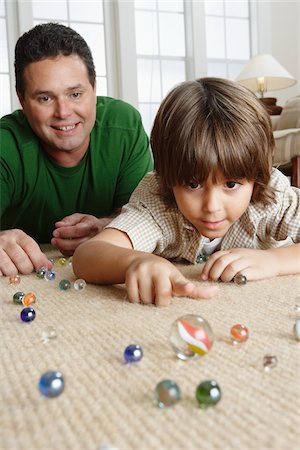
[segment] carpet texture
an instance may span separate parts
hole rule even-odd
[[[77,292],[73,287],[68,291],[59,291],[58,282],[64,278],[76,281],[70,264],[63,267],[55,267],[56,279],[52,281],[38,279],[35,274],[21,276],[20,285],[8,285],[8,278],[0,278],[1,295],[0,350],[1,361],[0,372],[1,407],[0,414],[0,448],[7,450],[100,450],[116,448],[120,450],[173,450],[186,449],[225,450],[298,449],[300,441],[300,344],[293,335],[293,326],[296,319],[295,304],[300,304],[300,276],[281,277],[237,286],[232,283],[221,283],[218,295],[212,300],[193,300],[176,297],[168,308],[129,304],[123,286],[106,287],[87,285],[84,291]],[[172,321],[185,314],[199,314],[209,322],[215,334],[215,342],[209,354],[197,360],[181,361],[174,354],[168,339]],[[154,403],[153,394],[156,384],[163,379],[174,379],[181,387],[182,399],[175,406],[161,410]],[[216,407],[201,411],[195,398],[195,389],[200,382],[215,378],[222,390],[222,398]],[[42,396],[38,389],[39,378],[47,370],[60,370],[65,377],[65,390],[59,397],[51,399]],[[35,321],[28,323],[20,322],[21,305],[13,304],[12,298],[15,291],[34,292],[37,297]],[[237,323],[245,324],[249,329],[249,340],[238,346],[231,345],[229,334],[231,326]],[[124,364],[123,353],[126,346],[133,343],[141,344],[144,352],[144,358],[137,364]],[[270,352],[278,357],[278,366],[268,373],[263,370],[263,356]],[[197,280],[201,267],[179,264],[180,269],[191,279]],[[42,341],[42,333],[50,325],[57,330],[57,338],[46,342]],[[57,251],[47,248],[48,257],[59,257]]]

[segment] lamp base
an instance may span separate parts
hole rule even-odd
[[[266,109],[270,116],[271,115],[280,115],[281,113],[283,108],[281,106],[277,105],[276,104],[277,99],[275,98],[270,98],[263,97],[259,99],[262,102]]]

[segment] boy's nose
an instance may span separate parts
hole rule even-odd
[[[222,205],[222,203],[220,195],[215,189],[211,189],[205,193],[203,204],[203,207],[206,211],[211,212],[215,212],[220,210]]]

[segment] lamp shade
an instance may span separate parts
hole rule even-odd
[[[261,54],[252,58],[245,66],[236,79],[238,82],[254,92],[260,92],[263,96],[263,92],[277,90],[289,87],[295,84],[296,80],[292,76],[271,54]]]

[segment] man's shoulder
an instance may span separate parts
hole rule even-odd
[[[104,127],[134,128],[141,122],[140,113],[133,106],[126,102],[122,100],[110,97],[98,96],[97,99],[96,111],[97,121]]]
[[[0,131],[2,139],[8,139],[12,138],[16,142],[19,144],[23,144],[37,139],[36,138],[22,110],[17,110],[12,113],[4,116],[0,120]]]

